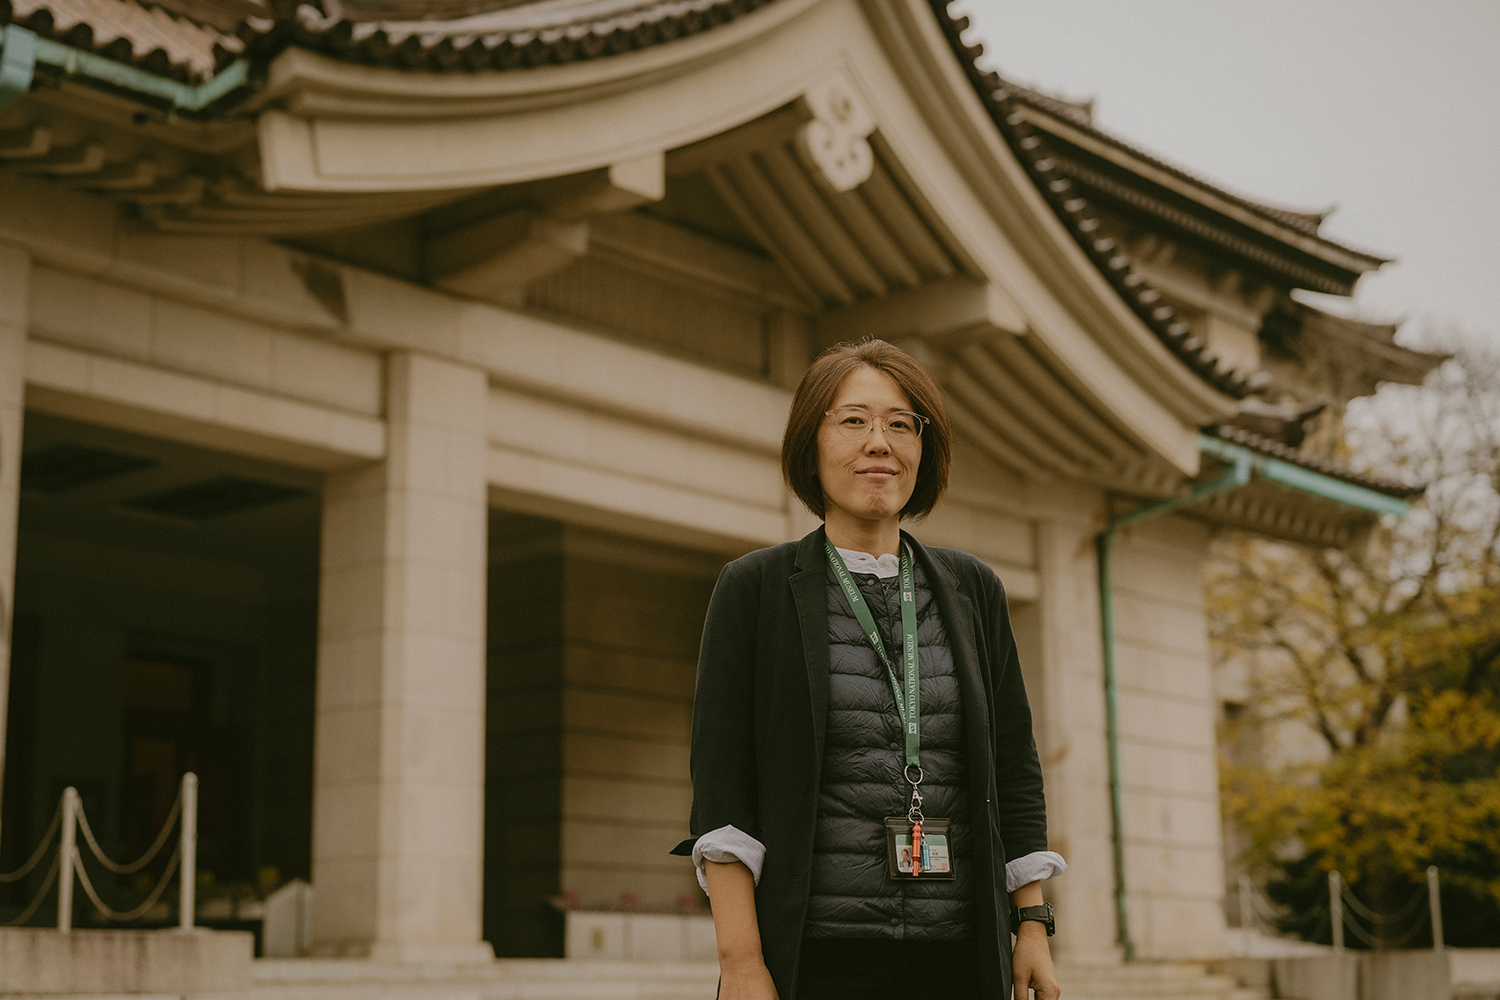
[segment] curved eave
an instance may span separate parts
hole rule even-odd
[[[1216,494],[1189,513],[1212,523],[1302,544],[1342,547],[1357,543],[1380,517],[1405,517],[1426,488],[1354,473],[1240,429],[1222,427],[1202,437],[1201,446],[1209,464],[1237,465],[1252,471],[1243,487]]]
[[[1027,164],[1009,142],[995,116],[997,109],[985,102],[970,75],[972,64],[956,58],[942,22],[923,0],[865,0],[891,57],[947,144],[950,156],[966,170],[966,178],[1006,228],[1034,271],[1047,283],[1054,301],[1064,302],[1099,346],[1151,390],[1154,397],[1194,427],[1215,423],[1233,409],[1233,399],[1248,388],[1249,378],[1216,378],[1200,344],[1192,341],[1187,326],[1159,313],[1161,307],[1116,246],[1095,244],[1067,213],[1049,199],[1069,200],[1032,175],[1036,164]],[[1047,334],[1045,316],[1032,314],[1039,337]]]
[[[258,97],[262,191],[217,184],[211,204],[186,191],[157,224],[190,231],[275,232],[283,214],[322,210],[331,224],[346,224],[386,203],[412,209],[478,188],[573,175],[670,154],[793,105],[835,72],[844,72],[875,109],[873,144],[888,167],[885,193],[910,199],[906,212],[951,254],[955,280],[975,284],[988,304],[983,328],[934,349],[961,359],[977,335],[997,361],[1019,358],[1036,376],[1027,387],[1044,407],[1076,404],[1069,433],[1001,440],[1014,423],[993,412],[997,448],[1021,442],[1042,471],[1148,493],[1171,491],[1173,480],[1198,471],[1197,428],[1224,420],[1233,412],[1232,390],[1245,383],[1218,369],[1196,344],[1178,343],[1130,268],[1114,266],[1118,252],[1090,244],[1034,178],[1040,167],[1018,156],[955,58],[939,22],[922,0],[777,0],[706,32],[619,55],[510,72],[438,73],[348,63],[293,47],[278,56]],[[1002,363],[953,380],[969,403],[1019,404],[1004,381],[1015,374]],[[153,188],[149,197],[179,197]]]
[[[1234,223],[1334,269],[1356,276],[1391,262],[1386,258],[1349,248],[1320,236],[1294,228],[1253,209],[1225,192],[1192,180],[1185,175],[1103,136],[1095,130],[1086,129],[1027,104],[1020,113],[1030,123],[1053,136],[1165,191],[1194,203],[1207,212]]]
[[[505,184],[592,170],[626,159],[681,149],[786,106],[843,63],[856,79],[891,80],[876,87],[877,137],[888,144],[944,227],[955,235],[968,272],[1012,294],[1045,359],[1059,369],[1062,383],[1117,424],[1139,449],[1131,467],[1153,464],[1190,476],[1197,468],[1196,428],[1227,419],[1247,379],[1219,368],[1186,333],[1150,316],[1160,310],[1128,268],[1109,267],[1115,253],[1080,247],[1011,151],[964,75],[932,13],[918,0],[884,0],[850,5],[834,0],[777,0],[711,31],[619,56],[510,72],[436,74],[350,64],[292,48],[277,58],[261,101],[276,104],[260,115],[263,179],[269,189],[349,193]],[[413,173],[398,151],[442,147],[443,161]]]
[[[255,106],[281,106],[298,115],[342,115],[354,118],[455,118],[516,113],[584,101],[649,80],[680,75],[752,42],[804,13],[821,0],[778,0],[746,8],[745,12],[705,30],[671,40],[594,58],[544,62],[505,69],[438,71],[368,64],[330,52],[327,47],[278,46]]]

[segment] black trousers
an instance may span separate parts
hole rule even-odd
[[[978,1000],[980,993],[976,943],[972,941],[920,941],[877,939],[808,939],[803,940],[795,1000]]]

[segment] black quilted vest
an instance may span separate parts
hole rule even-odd
[[[829,702],[805,934],[814,938],[873,938],[949,940],[973,937],[972,849],[968,805],[965,735],[959,686],[947,637],[920,562],[915,573],[919,653],[924,813],[949,820],[956,880],[891,880],[888,869],[883,818],[907,813],[911,787],[903,780],[904,744],[888,673],[865,639],[830,568],[827,575],[830,658]],[[885,638],[887,654],[898,664],[901,645],[898,579],[853,574]]]

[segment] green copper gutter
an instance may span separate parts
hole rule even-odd
[[[1136,956],[1130,929],[1124,850],[1123,815],[1124,810],[1119,731],[1119,703],[1112,582],[1112,552],[1117,531],[1127,525],[1160,516],[1201,503],[1215,495],[1243,487],[1256,477],[1329,501],[1377,515],[1405,516],[1411,508],[1407,502],[1279,460],[1217,438],[1200,434],[1199,453],[1231,464],[1223,475],[1186,493],[1113,517],[1096,540],[1097,551],[1106,711],[1106,730],[1110,778],[1111,818],[1117,939],[1127,962]]]
[[[1402,500],[1267,456],[1261,455],[1243,447],[1221,439],[1202,435],[1200,439],[1200,452],[1224,461],[1235,462],[1240,455],[1249,455],[1255,474],[1269,481],[1340,504],[1375,514],[1390,514],[1400,519],[1410,512],[1412,505]]]
[[[37,65],[55,67],[67,75],[128,92],[134,96],[168,104],[173,110],[200,111],[250,82],[250,65],[246,59],[236,60],[208,81],[198,85],[188,85],[41,37],[27,29],[13,24],[1,27],[3,43],[0,47],[0,109],[29,91]]]

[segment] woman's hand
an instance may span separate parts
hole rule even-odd
[[[720,1000],[780,1000],[771,976],[763,961],[757,958],[734,965],[721,962],[720,972],[721,976],[719,995]]]
[[[1061,993],[1050,953],[1045,925],[1037,921],[1024,921],[1016,928],[1017,934],[1012,963],[1013,969],[1015,1000],[1029,1000],[1028,990],[1035,990],[1036,1000],[1059,1000]]]

